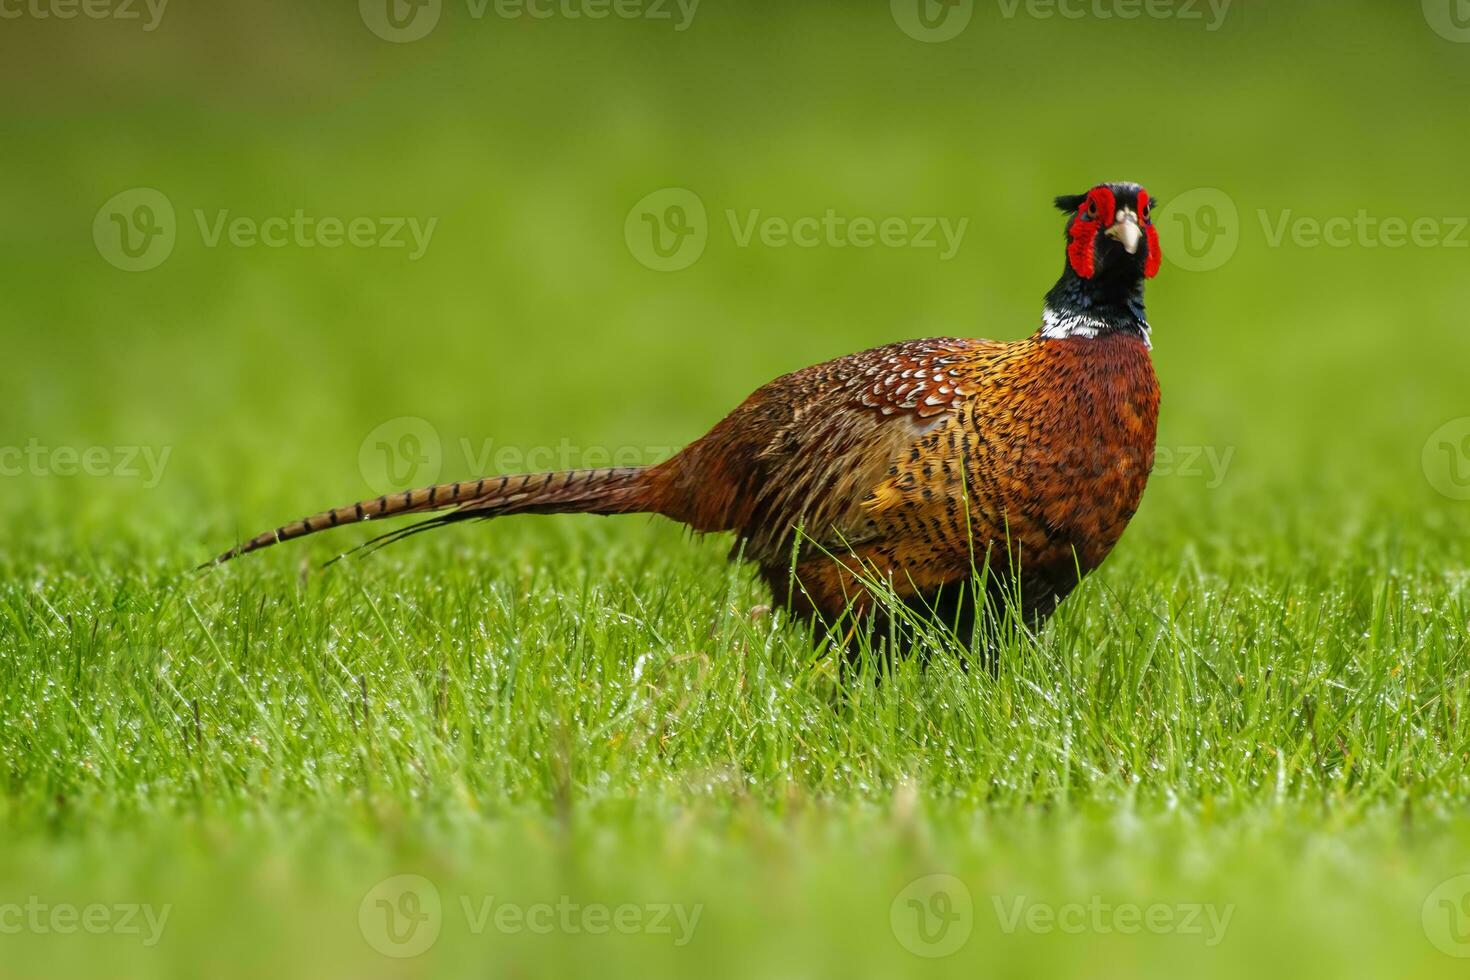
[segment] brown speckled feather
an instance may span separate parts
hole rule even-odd
[[[798,553],[797,575],[811,610],[830,617],[863,596],[852,571],[883,574],[900,595],[915,595],[968,578],[990,558],[997,575],[1015,559],[1027,571],[1022,583],[1028,608],[1047,611],[1111,550],[1139,503],[1153,458],[1159,392],[1146,345],[1138,338],[1119,335],[1095,340],[1034,338],[1011,344],[948,338],[913,341],[862,352],[782,377],[759,390],[708,434],[657,470],[658,510],[701,531],[734,531],[771,583],[785,582],[797,527],[808,539]]]

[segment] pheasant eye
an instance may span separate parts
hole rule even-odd
[[[1146,192],[1140,191],[1139,197],[1140,205],[1140,213],[1145,222],[1150,221],[1154,205],[1152,198],[1148,196]]]

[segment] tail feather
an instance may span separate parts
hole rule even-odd
[[[389,543],[409,534],[461,520],[494,517],[517,513],[582,513],[605,514],[636,513],[654,509],[652,468],[635,467],[579,470],[494,477],[445,484],[394,493],[327,510],[259,534],[200,566],[206,568],[284,542],[340,526],[413,514],[450,511],[437,518],[379,536],[367,544]]]

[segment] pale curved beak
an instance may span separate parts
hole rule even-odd
[[[1139,225],[1137,215],[1130,209],[1120,209],[1116,216],[1115,223],[1105,231],[1106,235],[1120,242],[1127,253],[1131,255],[1136,254],[1142,238],[1142,231]]]

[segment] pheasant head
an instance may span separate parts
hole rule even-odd
[[[1152,219],[1155,202],[1142,186],[1132,183],[1104,183],[1083,194],[1056,197],[1056,206],[1068,216],[1066,227],[1066,264],[1061,278],[1048,295],[1041,334],[1048,337],[1093,337],[1112,332],[1134,332],[1148,340],[1148,327],[1143,304],[1143,283],[1159,273],[1162,255],[1158,234]]]

